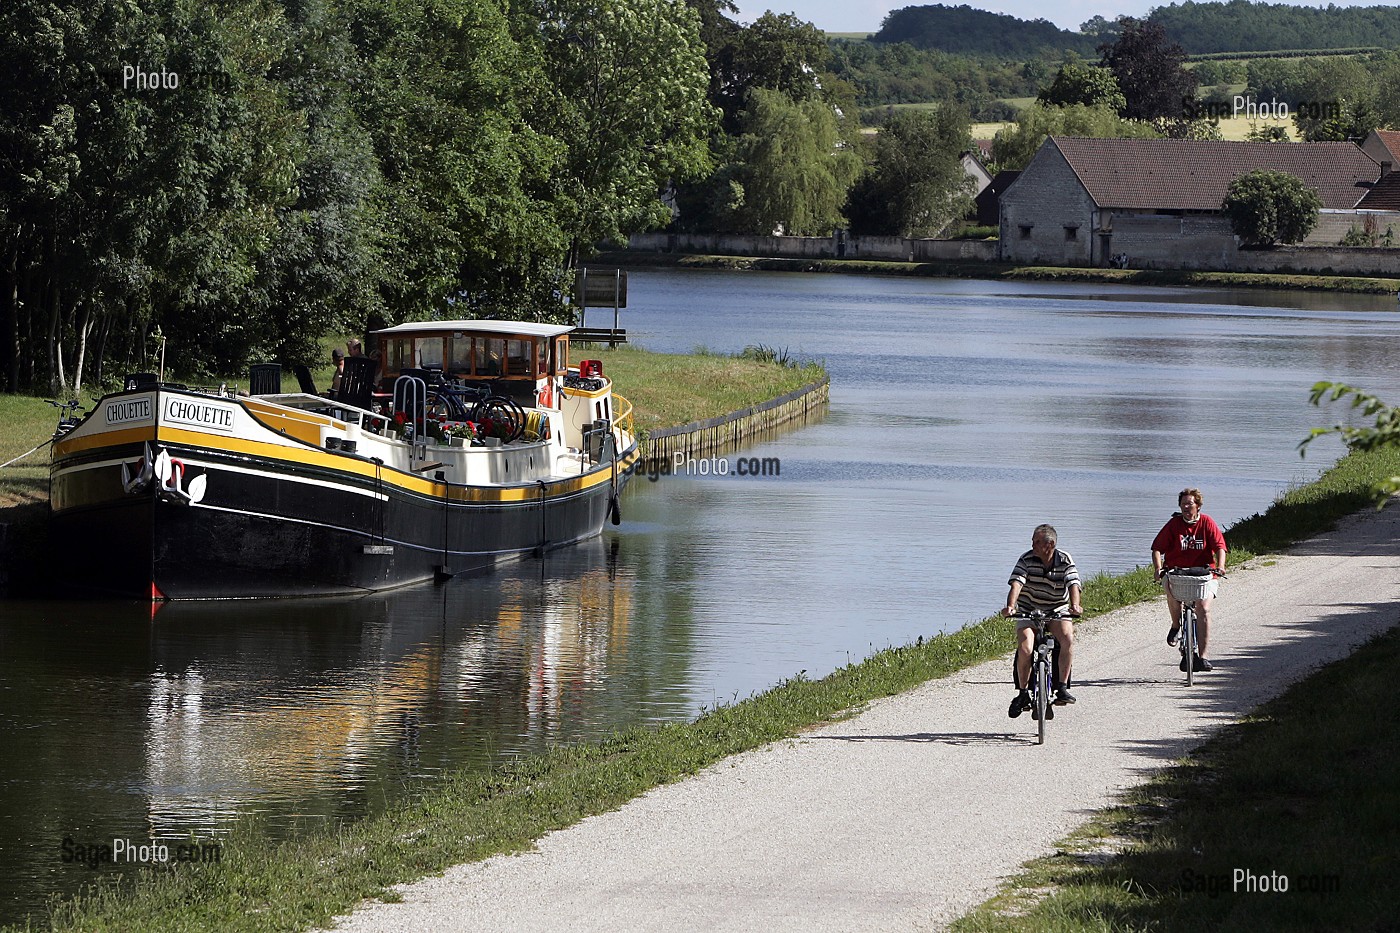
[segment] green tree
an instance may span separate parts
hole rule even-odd
[[[1234,233],[1247,243],[1263,246],[1293,243],[1303,240],[1317,223],[1322,204],[1320,196],[1299,178],[1288,173],[1268,170],[1257,170],[1240,175],[1233,180],[1222,203],[1222,212],[1230,219]]]
[[[384,308],[377,286],[384,274],[376,248],[377,221],[370,195],[380,181],[373,146],[353,108],[352,84],[362,64],[349,38],[349,23],[329,0],[284,0],[287,12],[286,45],[272,72],[294,113],[298,114],[299,156],[293,188],[296,198],[279,207],[276,237],[260,258],[258,280],[270,306],[276,308],[268,348],[277,359],[307,363],[320,356],[319,337],[330,329],[351,333],[363,331],[368,319],[382,315]]]
[[[499,6],[487,0],[440,0],[432,4],[398,3],[391,0],[350,0],[351,40],[364,70],[352,84],[355,115],[367,129],[379,171],[370,195],[378,261],[385,272],[378,285],[388,320],[421,318],[454,302],[454,316],[543,315],[562,312],[550,273],[568,249],[555,204],[554,173],[563,156],[563,146],[535,126],[526,108],[551,94],[537,50],[517,43]]]
[[[1142,122],[1122,120],[1111,108],[1079,105],[1064,107],[1045,106],[1038,103],[1024,109],[1018,114],[1014,125],[998,131],[993,141],[992,160],[999,169],[1022,169],[1027,165],[1048,136],[1059,135],[1092,138],[1159,138],[1161,134],[1150,125]]]
[[[1376,110],[1377,79],[1370,66],[1352,58],[1305,59],[1298,67],[1295,82],[1295,91],[1299,98],[1293,120],[1301,136],[1308,141],[1360,141],[1382,122]]]
[[[1079,32],[1102,42],[1111,42],[1116,40],[1121,33],[1122,28],[1118,21],[1106,19],[1103,15],[1095,15],[1080,25]]]
[[[1265,142],[1278,142],[1285,143],[1293,141],[1286,127],[1275,124],[1257,123],[1251,125],[1251,129],[1246,135],[1246,141]]]
[[[618,0],[604,5],[587,0],[537,0],[536,13],[550,95],[542,107],[550,133],[564,142],[565,152],[558,172],[559,214],[569,240],[569,265],[594,243],[670,223],[672,213],[661,197],[671,182],[701,177],[712,168],[707,143],[717,115],[705,99],[710,79],[700,38],[700,17],[680,0]]]
[[[742,122],[744,132],[737,142],[737,164],[733,170],[734,182],[743,193],[735,211],[740,229],[756,234],[823,235],[844,224],[842,209],[850,187],[861,170],[861,158],[840,142],[838,121],[831,107],[817,100],[794,101],[780,92],[759,88],[752,90]]]
[[[1081,104],[1092,107],[1100,106],[1112,108],[1116,113],[1126,109],[1126,101],[1113,73],[1103,67],[1070,61],[1060,68],[1051,84],[1040,92],[1038,99],[1043,104],[1062,106]]]
[[[961,154],[972,148],[967,114],[951,106],[929,111],[902,111],[889,121],[876,136],[874,158],[868,169],[851,190],[847,207],[851,230],[858,235],[882,235],[916,237],[937,236],[970,209],[973,183],[962,167]]]
[[[1195,76],[1183,66],[1187,55],[1179,44],[1169,43],[1164,28],[1157,23],[1124,17],[1119,20],[1123,31],[1115,42],[1101,46],[1102,64],[1114,74],[1127,104],[1119,113],[1129,119],[1151,120],[1160,118],[1173,119],[1182,116],[1194,100],[1197,84]]]

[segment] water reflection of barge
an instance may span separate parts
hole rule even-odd
[[[135,377],[55,441],[51,498],[56,537],[84,572],[85,587],[150,600],[331,594],[380,590],[575,543],[601,532],[637,454],[629,407],[600,372],[568,370],[568,327],[513,322],[454,321],[402,325],[377,332],[379,357],[352,357],[336,398],[319,397],[304,380],[301,393],[281,393],[280,377],[263,369],[248,395],[224,388],[202,390]]]

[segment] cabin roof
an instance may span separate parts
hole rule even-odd
[[[410,322],[375,331],[378,335],[396,335],[418,333],[441,333],[467,331],[471,332],[553,338],[576,329],[572,326],[501,320],[454,320],[447,321]]]

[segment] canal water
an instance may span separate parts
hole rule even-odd
[[[653,350],[734,352],[758,344],[823,361],[832,375],[830,409],[809,424],[741,452],[769,475],[737,476],[737,456],[687,465],[654,481],[638,477],[623,496],[623,525],[584,545],[479,577],[354,599],[163,606],[55,601],[0,602],[0,922],[18,920],[111,870],[64,860],[86,846],[220,837],[250,815],[277,834],[295,825],[360,818],[440,772],[587,739],[630,724],[689,718],[705,708],[751,695],[801,671],[814,678],[873,652],[991,615],[1004,599],[1007,572],[1037,523],[1051,521],[1084,571],[1121,571],[1148,560],[1147,545],[1187,484],[1203,488],[1206,511],[1225,524],[1263,509],[1290,484],[1307,481],[1339,453],[1332,441],[1300,460],[1295,447],[1312,426],[1342,414],[1307,407],[1307,388],[1318,379],[1345,380],[1400,399],[1400,321],[1391,298],[732,272],[634,270],[623,320],[635,342]]]

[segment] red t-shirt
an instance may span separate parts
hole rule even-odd
[[[1194,525],[1188,525],[1179,514],[1174,514],[1157,535],[1152,544],[1151,550],[1164,554],[1164,567],[1198,567],[1213,566],[1215,551],[1226,550],[1224,537],[1217,524],[1209,516],[1201,513]]]

